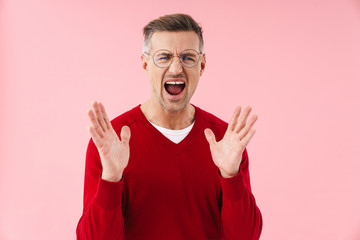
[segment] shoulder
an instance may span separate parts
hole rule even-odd
[[[223,135],[226,131],[228,126],[228,123],[214,115],[214,114],[208,112],[196,106],[195,105],[197,117],[201,118],[199,119],[201,123],[203,129],[208,128],[210,128],[214,133],[217,137],[217,138],[221,137],[221,139]]]
[[[130,127],[136,122],[137,118],[137,111],[141,109],[139,105],[128,111],[123,113],[112,120],[110,121],[115,132],[119,135],[120,135],[121,128],[126,125]],[[87,156],[96,156],[99,158],[98,150],[93,141],[92,138],[90,138],[87,151]],[[98,160],[98,164],[101,162],[99,161]],[[100,165],[98,165],[98,166],[102,166]]]
[[[214,115],[214,114],[208,112],[196,106],[195,107],[197,112],[203,119],[204,120],[209,124],[217,126],[221,128],[225,128],[226,129],[228,125],[228,123]]]
[[[112,120],[111,119],[111,123],[115,131],[115,132],[119,132],[124,125],[129,126],[129,127],[136,122],[137,118],[137,110],[138,112],[140,107],[139,105],[128,111],[123,113]]]

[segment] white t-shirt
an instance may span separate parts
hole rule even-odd
[[[150,122],[152,125],[166,137],[170,140],[177,144],[178,143],[182,141],[188,134],[191,130],[194,125],[195,121],[191,124],[191,125],[183,129],[179,130],[173,130],[165,128],[162,127],[154,124],[155,123]]]

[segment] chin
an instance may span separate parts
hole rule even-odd
[[[167,102],[163,101],[165,102],[161,102],[161,104],[164,110],[171,112],[180,112],[184,110],[187,106],[189,103],[188,101],[176,102],[178,103],[171,102]]]

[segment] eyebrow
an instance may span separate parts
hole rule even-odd
[[[155,55],[172,55],[174,54],[163,52],[159,53]]]
[[[182,53],[181,55],[195,56],[197,56],[195,54],[191,53]]]

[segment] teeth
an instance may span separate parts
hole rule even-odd
[[[170,84],[174,85],[185,84],[184,82],[178,82],[168,81],[170,82],[166,82],[166,84]]]

